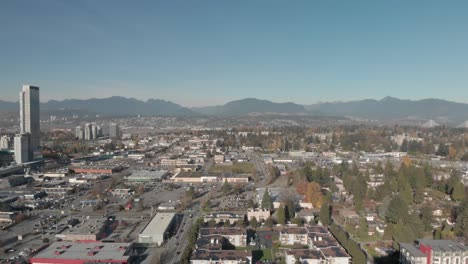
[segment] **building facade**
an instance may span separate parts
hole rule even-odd
[[[217,228],[201,228],[199,234],[200,237],[210,238],[213,237],[223,237],[232,245],[236,247],[246,247],[247,245],[247,234],[246,230],[234,227],[221,227]]]
[[[42,158],[41,150],[40,145],[40,110],[39,91],[39,87],[32,86],[28,85],[24,85],[20,94],[20,98],[19,102],[20,106],[20,134],[29,133],[29,159],[32,160]]]
[[[28,133],[23,133],[21,134],[17,134],[14,139],[14,144],[15,160],[17,164],[20,164],[31,161],[30,140],[30,134]]]
[[[111,124],[109,127],[109,137],[113,139],[120,139],[121,135],[120,131],[120,127],[119,126],[115,124]]]
[[[84,139],[84,131],[82,127],[81,126],[77,126],[75,129],[75,138],[77,138],[81,140],[82,139]]]
[[[85,140],[91,140],[93,139],[92,124],[88,123],[86,125],[85,123],[84,130],[84,136]]]
[[[468,263],[468,246],[453,241],[445,240],[419,240],[414,244],[406,244],[404,243],[400,244],[400,263],[407,264],[418,264],[422,263],[427,264],[464,264]]]
[[[169,238],[170,231],[174,224],[175,213],[157,213],[138,236],[138,242],[147,244],[160,246]]]
[[[2,135],[4,136],[0,137],[0,149],[12,149],[13,145],[13,141],[11,137],[8,135]]]
[[[270,219],[270,210],[268,209],[258,209],[252,208],[247,210],[247,217],[248,221],[250,221],[254,218],[259,221],[266,221],[269,217]]]

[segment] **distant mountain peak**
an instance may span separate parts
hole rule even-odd
[[[51,112],[61,109],[73,109],[77,111],[88,113],[99,114],[105,116],[130,116],[132,115],[155,116],[159,115],[164,116],[192,116],[197,114],[189,109],[172,102],[158,99],[150,99],[145,102],[134,98],[128,98],[120,96],[113,96],[106,98],[76,99],[68,99],[61,101],[55,100],[51,100],[45,103],[41,103],[41,109]],[[17,103],[15,109],[12,109],[12,103],[7,104],[0,103],[0,110],[3,110],[2,105],[4,105],[13,110],[17,110]]]
[[[268,100],[264,100],[255,98],[246,98],[238,100],[231,101],[223,105],[214,107],[210,107],[192,108],[196,111],[200,113],[212,115],[233,116],[240,116],[254,114],[301,114],[308,113],[304,106],[289,102],[285,103],[280,103],[272,102]]]
[[[305,106],[289,102],[280,103],[254,98],[246,98],[229,102],[223,105],[204,107],[196,107],[189,109],[172,102],[160,99],[150,99],[143,101],[133,98],[127,98],[119,96],[113,96],[106,98],[78,99],[54,100],[41,104],[41,109],[51,113],[57,110],[81,111],[81,113],[94,114],[99,114],[103,116],[129,116],[133,115],[154,116],[189,116],[200,115],[233,116],[243,116],[255,114],[259,115],[268,114],[295,115],[311,114],[318,115],[355,117],[361,119],[386,121],[391,120],[395,121],[408,120],[433,120],[437,123],[446,125],[449,121],[455,126],[468,120],[468,104],[452,102],[439,99],[407,100],[388,96],[378,100],[372,99],[344,102],[325,102]],[[18,112],[19,103],[0,101],[0,111]],[[461,126],[468,126],[464,122]]]
[[[399,101],[400,99],[394,97],[388,96],[385,97],[380,100],[380,102],[386,102]]]

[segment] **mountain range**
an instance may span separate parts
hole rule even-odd
[[[289,102],[285,103],[275,103],[267,100],[263,100],[252,98],[245,98],[247,99],[238,100],[229,102],[223,105],[193,108],[191,109],[196,112],[207,115],[232,116],[243,116],[253,114],[293,114],[291,115],[300,114],[308,114],[308,110],[304,106]]]
[[[279,103],[252,98],[248,98],[229,102],[224,105],[188,108],[169,101],[154,99],[143,101],[136,99],[115,96],[101,99],[69,99],[61,101],[52,100],[41,104],[41,110],[50,113],[57,111],[63,111],[80,113],[97,114],[108,116],[129,116],[133,115],[152,116],[156,115],[167,116],[192,116],[209,115],[225,117],[253,115],[305,115],[342,116],[373,120],[432,119],[442,121],[451,121],[462,122],[468,120],[468,104],[447,101],[438,99],[406,100],[390,97],[386,97],[380,100],[370,99],[345,102],[332,102],[303,105],[290,102],[284,103]],[[19,103],[0,101],[0,111],[17,111]]]

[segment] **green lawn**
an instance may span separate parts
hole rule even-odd
[[[272,260],[273,258],[273,251],[270,249],[265,249],[263,250],[262,251],[263,255],[261,259],[262,260]]]
[[[446,194],[438,190],[432,189],[430,189],[430,193],[432,196],[433,197],[440,200],[444,200],[446,196]]]
[[[213,173],[222,173],[226,172],[230,173],[247,174],[252,174],[255,170],[254,164],[250,163],[235,163],[231,165],[215,165],[210,168],[209,171]]]

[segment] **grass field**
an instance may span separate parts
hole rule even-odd
[[[247,174],[252,174],[255,170],[254,164],[250,163],[235,163],[231,165],[215,165],[210,168],[209,171],[213,173],[222,173],[226,172],[230,173]]]

